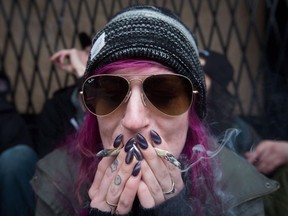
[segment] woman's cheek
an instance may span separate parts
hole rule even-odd
[[[102,141],[103,147],[108,149],[109,148],[113,148],[113,142],[114,128],[112,124],[111,123],[112,121],[109,122],[102,118],[99,118],[98,120],[100,136]]]
[[[166,121],[166,122],[165,126],[161,127],[158,132],[166,142],[170,151],[175,157],[179,157],[184,147],[186,140],[188,128],[188,116],[184,115],[184,116],[175,117],[170,121]]]

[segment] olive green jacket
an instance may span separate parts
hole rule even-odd
[[[75,195],[74,190],[75,192],[74,184],[76,180],[77,161],[77,159],[73,159],[64,149],[60,150],[56,150],[39,161],[37,165],[37,169],[34,177],[31,181],[32,186],[36,194],[37,198],[36,216],[54,216],[58,215],[65,216],[72,216],[77,214],[81,208],[80,204]],[[225,193],[230,194],[229,198],[225,200],[224,207],[229,212],[233,211],[233,215],[264,215],[264,211],[262,197],[273,192],[279,188],[278,183],[276,181],[269,179],[261,174],[244,159],[236,155],[235,153],[223,148],[219,154],[223,174],[221,182],[221,190]],[[190,211],[187,215],[191,215]]]

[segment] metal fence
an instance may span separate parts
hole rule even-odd
[[[78,36],[80,32],[85,32],[91,36],[96,32],[120,9],[132,4],[148,4],[167,7],[178,14],[181,18],[196,35],[199,47],[216,50],[225,54],[231,61],[235,71],[233,84],[229,88],[237,98],[237,105],[234,112],[247,117],[253,116],[253,122],[263,124],[263,115],[268,120],[267,114],[273,113],[274,120],[270,124],[274,123],[282,131],[285,118],[283,114],[287,108],[287,53],[288,29],[287,24],[288,0],[148,0],[144,1],[120,0],[0,0],[0,66],[1,72],[6,72],[11,80],[12,88],[10,99],[16,106],[19,112],[25,115],[34,115],[40,112],[43,104],[47,98],[51,97],[54,91],[69,85],[75,81],[74,77],[56,69],[51,63],[49,59],[54,52],[62,48],[80,47]],[[261,115],[261,121],[258,120]]]

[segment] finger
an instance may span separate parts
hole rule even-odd
[[[95,176],[92,184],[90,188],[89,193],[90,198],[94,197],[97,191],[101,190],[104,195],[106,196],[109,187],[111,183],[117,174],[123,161],[124,161],[125,153],[124,151],[120,151],[118,156],[116,158],[114,157],[108,157],[104,158],[99,162]]]
[[[178,167],[164,159],[159,157],[156,153],[154,147],[149,143],[147,141],[144,136],[139,136],[139,134],[138,133],[137,138],[138,142],[142,142],[141,146],[145,146],[143,143],[147,143],[148,147],[147,148],[142,150],[143,157],[144,157],[155,176],[162,190],[162,195],[164,191],[165,192],[170,191],[174,188],[174,184],[175,182],[175,187],[178,187],[178,191],[183,188],[183,181],[181,177],[181,173]],[[167,150],[167,144],[159,135],[159,138],[157,138],[157,148],[159,148],[159,143],[161,143],[161,149]],[[161,203],[161,199],[159,199],[159,194],[155,197],[157,204],[160,200]],[[154,197],[155,192],[157,195],[159,191],[154,191],[155,190],[151,191],[151,192]],[[145,181],[149,188],[150,183],[149,183]],[[172,196],[173,195],[170,195],[165,198],[168,198]],[[144,175],[147,173],[143,171]],[[148,175],[146,179],[149,179]]]
[[[61,51],[57,51],[59,52],[54,53],[50,58],[51,61],[56,61],[61,54]]]
[[[169,170],[168,169],[165,163],[169,163],[169,165],[173,165],[156,155],[154,150],[151,146],[151,150],[147,149],[147,150],[143,155],[148,164],[147,168],[143,171],[146,178],[144,178],[146,184],[147,182],[148,186],[149,188],[150,186],[150,191],[154,197],[157,204],[162,202],[164,197],[163,196],[163,192],[165,191],[169,191],[171,187],[172,181]],[[159,184],[160,188],[157,188]],[[154,178],[151,177],[153,176]],[[155,183],[157,182],[158,184]]]
[[[91,207],[96,208],[103,211],[107,211],[115,210],[114,203],[118,204],[118,199],[116,203],[114,200],[110,200],[107,197],[108,192],[110,187],[115,180],[115,178],[120,168],[124,162],[125,154],[124,150],[119,152],[119,154],[115,160],[113,162],[113,157],[104,158],[100,161],[98,169],[95,176],[95,178],[91,187],[89,190],[89,196],[91,200],[90,205]],[[109,202],[113,204],[113,205],[110,205],[106,202],[109,200]]]
[[[136,176],[130,176],[125,185],[125,187],[122,192],[120,197],[116,211],[119,214],[128,214],[132,208],[133,203],[135,199],[139,186],[139,185],[141,178],[141,173],[140,173]]]
[[[113,203],[118,203],[121,195],[123,191],[126,186],[126,183],[131,176],[134,167],[138,161],[134,158],[133,159],[128,165],[126,162],[122,163],[118,170],[117,175],[115,175],[109,186],[107,193],[106,199],[112,202]],[[135,193],[136,193],[138,185],[134,185],[134,189]],[[121,151],[124,152],[124,150]]]
[[[280,164],[281,166],[281,160],[278,155],[272,154],[273,155],[269,155],[265,158],[264,158],[257,163],[257,169],[261,172],[265,174],[267,174],[271,172],[276,169]]]
[[[170,189],[163,191],[165,192],[170,191],[173,191],[173,189],[175,189],[174,192],[170,194],[166,194],[164,193],[165,199],[168,199],[174,196],[180,192],[184,187],[184,181],[183,183],[181,172],[180,173],[179,168],[169,162],[165,160],[164,162],[170,174],[171,181],[170,188]],[[172,185],[175,184],[174,186]]]
[[[248,161],[252,164],[254,164],[255,163],[258,156],[255,152],[248,152],[246,153],[245,154],[245,155]]]
[[[149,192],[153,198],[153,203],[158,204],[159,204],[166,200],[165,199],[163,194],[163,190],[154,173],[151,169],[149,165],[147,164],[146,160],[144,161],[142,161],[142,169],[141,167],[142,173],[142,179],[148,189]],[[168,183],[169,181],[171,182],[170,176],[168,175]],[[140,201],[142,205],[142,201],[145,202],[147,202],[147,200],[141,200]],[[169,184],[167,188],[167,190],[168,190],[171,184]],[[146,199],[145,196],[144,199]],[[138,198],[140,199],[140,197]]]
[[[67,60],[69,59],[70,53],[67,51],[66,51],[62,53],[63,54],[59,56],[59,62],[62,64],[67,64]]]
[[[137,195],[141,204],[144,208],[151,208],[156,205],[156,204],[153,197],[150,192],[148,186],[142,181],[141,180],[138,188]]]
[[[68,51],[70,50],[64,49],[62,50],[61,50],[53,54],[50,58],[51,59],[54,61],[57,60],[55,61],[59,61],[59,58],[64,55],[66,55],[70,52]]]
[[[245,154],[249,162],[255,165],[256,165],[261,158],[263,158],[264,153],[265,155],[265,151],[266,151],[264,146],[262,145],[258,145],[254,150],[253,152],[248,152]]]
[[[165,180],[166,181],[162,181],[165,179],[169,179],[170,177],[169,171],[168,171],[166,166],[163,161],[157,154],[154,148],[151,143],[148,142],[145,137],[140,134],[137,135],[137,140],[139,144],[139,145],[142,149],[142,151],[141,151],[145,160],[151,168],[157,180],[161,180],[161,186],[163,190],[168,189],[171,184]]]
[[[266,150],[268,149],[260,149],[262,150],[258,150],[256,159],[255,160],[257,165],[259,165],[259,162],[262,162],[263,163],[272,156],[269,151]]]
[[[109,182],[111,182],[115,175],[115,171],[116,173],[119,168],[119,164],[120,165],[119,159],[111,158],[104,158],[99,162],[98,166],[93,182],[89,190],[89,196],[91,199],[92,200],[100,187],[105,194],[106,194],[105,191],[107,192],[109,186]],[[106,179],[103,181],[101,180]]]

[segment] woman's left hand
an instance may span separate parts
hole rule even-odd
[[[141,204],[145,208],[151,208],[178,194],[184,187],[184,184],[181,175],[181,170],[177,167],[163,158],[159,157],[155,151],[154,147],[165,150],[169,151],[167,143],[159,137],[159,140],[162,140],[161,144],[149,143],[147,141],[143,136],[138,134],[137,137],[139,142],[147,143],[148,147],[146,149],[140,148],[143,156],[143,160],[141,163],[141,170],[142,176],[140,184],[138,190],[137,195]]]

